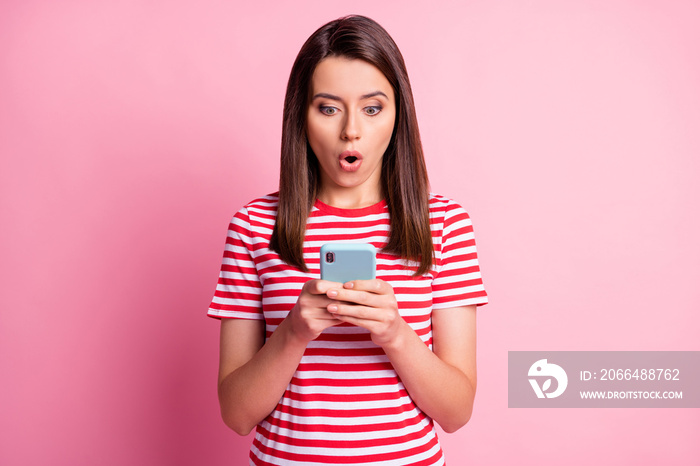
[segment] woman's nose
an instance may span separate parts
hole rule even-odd
[[[350,112],[347,116],[345,120],[343,129],[341,134],[341,138],[349,140],[356,139],[360,137],[360,132],[358,124],[357,117]]]

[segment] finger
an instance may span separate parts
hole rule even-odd
[[[335,313],[330,312],[329,309],[331,305],[327,305],[329,306],[318,310],[311,315],[307,317],[313,319],[326,320],[333,320],[337,318]]]
[[[332,289],[327,292],[327,296],[332,299],[337,301],[363,305],[369,307],[382,307],[385,305],[390,305],[391,303],[387,301],[387,295],[380,295],[365,291],[341,288],[342,289]]]
[[[381,320],[380,315],[381,312],[378,309],[370,307],[346,304],[333,303],[328,306],[328,310],[329,314],[339,319],[346,321],[348,317],[359,320],[371,320],[376,321]]]
[[[337,320],[336,316],[328,311],[327,307],[318,308],[310,309],[306,311],[301,313],[299,317],[304,321],[308,322],[317,321],[330,321]]]
[[[297,305],[304,309],[321,309],[325,311],[325,308],[335,300],[332,299],[323,294],[314,294],[306,292],[302,292],[297,301]]]
[[[383,280],[379,279],[373,279],[369,280],[356,280],[344,283],[342,288],[348,289],[352,289],[360,291],[365,291],[370,293],[379,294],[386,294],[393,293],[393,289],[389,283]]]
[[[325,314],[316,318],[316,320],[331,321],[343,322],[342,321],[342,320],[335,316],[327,312]],[[337,323],[336,323],[332,325],[337,325]]]
[[[311,294],[319,295],[326,294],[329,289],[334,288],[341,288],[342,284],[337,282],[333,282],[325,280],[314,279],[307,281],[304,285],[304,290]]]

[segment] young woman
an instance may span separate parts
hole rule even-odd
[[[401,54],[388,33],[372,19],[352,15],[323,25],[305,42],[293,66],[285,98],[279,192],[256,199],[237,212],[230,225],[219,282],[208,315],[221,319],[219,398],[224,422],[242,436],[257,427],[250,453],[250,465],[354,464],[371,465],[441,465],[445,462],[432,421],[451,433],[470,420],[476,385],[476,307],[487,302],[478,264],[472,227],[467,213],[455,201],[430,193],[409,80]],[[377,279],[337,283],[319,280],[320,246],[335,242],[367,242],[377,247]]]

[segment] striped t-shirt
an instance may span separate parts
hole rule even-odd
[[[436,309],[485,304],[487,300],[479,269],[471,220],[463,208],[453,201],[438,195],[430,195],[430,220],[435,253],[435,265],[422,277],[412,277],[418,266],[380,249],[387,244],[390,225],[388,208],[385,201],[363,209],[340,209],[316,202],[309,216],[304,246],[304,256],[309,272],[305,273],[283,262],[268,246],[276,216],[278,196],[273,194],[252,201],[236,213],[230,224],[219,281],[207,315],[217,318],[261,319],[265,321],[268,338],[295,304],[306,280],[320,278],[320,246],[332,242],[368,242],[377,248],[377,277],[393,286],[401,316],[432,350],[431,312]],[[250,465],[443,465],[444,459],[432,421],[413,402],[382,349],[373,343],[367,330],[345,323],[327,329],[315,340],[310,342],[291,381],[275,409],[257,427],[250,453]]]

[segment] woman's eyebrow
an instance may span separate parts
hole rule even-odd
[[[343,100],[339,97],[331,94],[325,93],[317,93],[312,97],[312,101],[318,98],[326,98],[332,100],[339,101]],[[381,91],[375,91],[370,93],[360,96],[360,100],[362,100],[377,96],[382,96],[388,99],[387,95]]]

